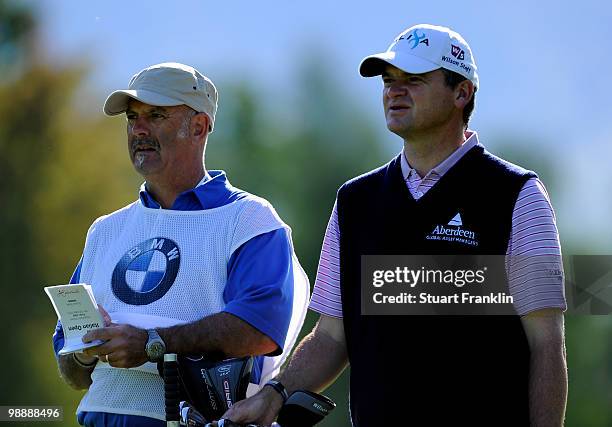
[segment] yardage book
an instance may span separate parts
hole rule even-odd
[[[51,301],[63,328],[65,340],[64,347],[59,351],[59,355],[67,354],[81,351],[86,348],[93,347],[104,343],[100,340],[93,341],[89,343],[82,343],[82,337],[90,330],[100,328],[104,326],[103,318],[97,307],[98,307],[90,285],[84,284],[72,284],[68,285],[49,286],[44,288]]]

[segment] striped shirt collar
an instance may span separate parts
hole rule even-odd
[[[416,170],[411,167],[407,161],[405,151],[402,149],[401,164],[402,175],[406,181],[414,174],[419,180],[435,176],[439,179],[450,169],[472,148],[478,144],[478,137],[477,132],[470,130],[465,131],[466,141],[445,159],[430,171],[426,176],[421,178],[418,174]]]

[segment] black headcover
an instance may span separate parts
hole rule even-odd
[[[325,396],[312,392],[304,390],[297,390],[291,394],[281,409],[277,422],[282,427],[311,427],[318,423],[334,409],[336,405],[333,401]]]
[[[178,356],[178,360],[180,387],[180,400],[189,402],[191,406],[203,415],[207,421],[218,420],[227,409],[235,403],[246,398],[246,392],[249,382],[253,366],[253,357],[236,358],[219,361],[208,360],[204,357]],[[163,377],[163,364],[159,363],[158,369]]]

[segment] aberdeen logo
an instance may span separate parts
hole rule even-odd
[[[144,241],[127,251],[117,264],[112,274],[112,291],[117,298],[127,304],[134,305],[144,305],[149,304],[163,297],[173,285],[177,275],[180,263],[180,253],[177,244],[170,239],[158,237]]]
[[[459,46],[453,45],[451,45],[451,54],[456,58],[460,60],[464,60],[465,58],[464,53],[465,53],[463,49],[462,50]]]
[[[462,221],[461,217],[459,213],[457,213],[457,215],[450,220],[448,224],[449,225],[462,227]]]
[[[461,216],[458,212],[448,223],[447,225],[442,225],[442,224],[435,226],[434,230],[425,238],[428,240],[437,240],[442,241],[455,242],[471,246],[478,246],[479,243],[476,237],[476,233],[464,228]]]
[[[416,29],[411,33],[411,34],[406,37],[405,33],[399,37],[397,41],[402,40],[411,41],[412,43],[411,49],[412,49],[416,48],[419,44],[423,43],[428,46],[429,46],[429,40],[426,35],[426,34],[419,35]]]

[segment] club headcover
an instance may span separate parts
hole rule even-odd
[[[311,427],[318,423],[334,409],[336,405],[333,401],[325,396],[312,392],[304,390],[297,390],[291,394],[281,409],[277,422],[283,427],[287,426],[292,427]]]

